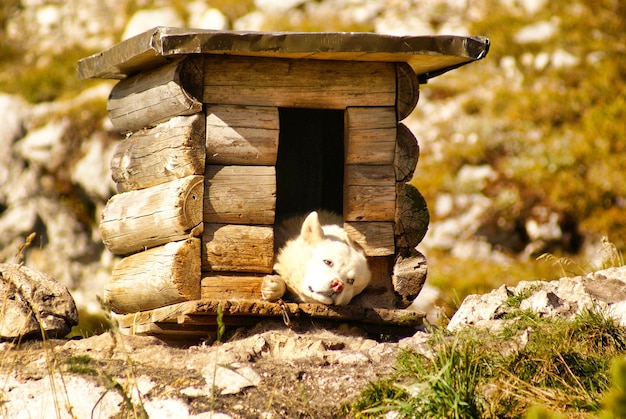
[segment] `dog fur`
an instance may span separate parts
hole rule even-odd
[[[343,219],[338,215],[325,211],[311,212],[308,216],[288,219],[277,228],[275,242],[279,250],[274,267],[275,275],[266,275],[262,285],[262,295],[265,300],[275,301],[287,294],[296,302],[347,305],[354,296],[362,292],[370,282],[371,274],[363,250],[350,238],[342,227]]]

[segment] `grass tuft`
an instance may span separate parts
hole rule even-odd
[[[72,356],[66,359],[65,362],[68,372],[83,375],[91,375],[96,376],[98,375],[98,371],[90,365],[93,359],[87,355],[78,355],[76,356]]]
[[[374,383],[351,404],[344,406],[344,413],[359,417],[374,417],[392,411],[397,417],[452,418],[513,418],[525,417],[533,418],[586,417],[603,414],[601,400],[607,405],[620,403],[616,400],[626,399],[626,363],[617,366],[614,360],[626,355],[626,330],[613,319],[597,311],[583,312],[570,321],[529,316],[518,310],[514,336],[511,331],[496,333],[484,330],[467,329],[452,337],[446,335],[445,331],[434,331],[429,343],[430,356],[410,351],[403,352],[398,358],[393,377]],[[610,387],[611,368],[617,371],[613,373],[615,386]]]

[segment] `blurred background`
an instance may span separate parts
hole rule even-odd
[[[427,286],[418,298],[417,308],[428,311],[431,322],[449,317],[465,296],[523,280],[555,278],[586,273],[611,263],[626,248],[626,4],[619,0],[219,0],[207,1],[78,0],[4,0],[0,6],[0,262],[13,262],[28,233],[37,232],[37,239],[25,252],[25,263],[52,275],[71,289],[81,310],[84,333],[93,333],[99,324],[97,296],[101,294],[116,260],[102,245],[98,231],[99,215],[115,189],[110,177],[109,162],[118,137],[106,116],[106,100],[115,81],[76,79],[76,61],[157,25],[195,28],[276,31],[364,31],[398,35],[482,35],[490,38],[492,46],[488,58],[438,77],[422,87],[417,109],[404,121],[419,140],[421,153],[413,182],[425,197],[431,212],[430,230],[419,248],[430,262]]]

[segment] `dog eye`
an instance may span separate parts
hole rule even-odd
[[[334,265],[334,263],[332,261],[328,260],[326,260],[326,259],[322,261],[329,267],[333,267]]]
[[[348,284],[350,285],[354,284],[355,280],[354,278],[348,278],[347,281]]]

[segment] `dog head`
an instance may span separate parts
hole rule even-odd
[[[309,249],[304,276],[299,292],[301,298],[306,302],[314,302],[326,304],[344,305],[349,303],[353,297],[363,291],[370,282],[371,276],[366,257],[360,247],[350,239],[344,229],[336,225],[328,225],[322,226],[317,213],[312,211],[303,222],[299,239],[304,241]]]

